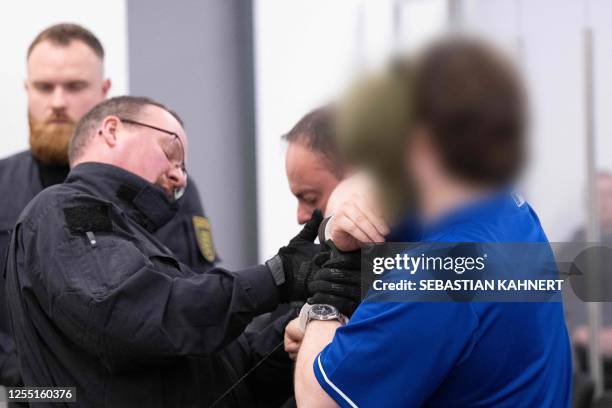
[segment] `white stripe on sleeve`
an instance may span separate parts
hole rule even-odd
[[[317,360],[318,366],[326,383],[345,400],[351,407],[358,408],[358,406],[346,395],[334,384],[330,381],[325,372],[322,366],[320,358],[320,353],[317,358]]]

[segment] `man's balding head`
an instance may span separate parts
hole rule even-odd
[[[97,105],[79,121],[69,147],[70,166],[75,166],[83,162],[102,162],[120,167],[164,188],[169,195],[186,184],[185,161],[187,150],[187,141],[180,117],[160,103],[149,98],[128,96],[112,98]]]
[[[302,117],[292,129],[282,138],[288,142],[285,165],[287,177],[291,191],[298,200],[297,217],[298,223],[303,224],[309,220],[313,210],[317,208],[324,212],[326,207],[329,196],[340,180],[344,178],[347,172],[338,150],[333,132],[333,113],[329,105],[314,110]]]

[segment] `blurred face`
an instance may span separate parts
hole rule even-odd
[[[28,112],[30,128],[30,143],[32,154],[43,163],[52,164],[68,164],[67,152],[68,144],[76,123],[88,111],[105,98],[110,87],[110,80],[103,80],[103,65],[101,59],[82,41],[74,40],[65,46],[44,41],[35,46],[27,61],[27,77],[25,84],[28,100]]]
[[[303,224],[309,220],[314,210],[319,209],[324,212],[329,198],[332,192],[340,180],[336,176],[329,168],[329,166],[321,156],[299,142],[289,143],[286,155],[286,172],[290,188],[293,194],[298,199],[297,218],[298,224]]]
[[[185,132],[181,125],[170,113],[163,109],[155,106],[148,106],[134,118],[117,118],[111,115],[104,120],[102,133],[113,147],[112,155],[114,164],[139,176],[163,188],[170,199],[178,198],[176,194],[186,186],[187,180],[185,169],[185,160],[187,152],[187,141]],[[139,123],[129,123],[134,120]]]
[[[612,177],[608,176],[599,176],[597,180],[597,185],[599,197],[599,211],[600,221],[602,226],[604,230],[608,232],[612,231]]]

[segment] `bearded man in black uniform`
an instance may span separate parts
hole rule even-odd
[[[58,24],[45,29],[32,42],[27,53],[27,77],[25,84],[28,102],[28,115],[30,130],[30,149],[0,161],[0,268],[2,268],[10,234],[19,215],[31,199],[46,187],[63,182],[68,173],[68,144],[77,122],[91,109],[106,98],[111,85],[110,80],[104,78],[103,60],[104,50],[99,40],[89,31],[82,27],[72,24]],[[179,201],[179,209],[172,220],[156,231],[155,235],[185,264],[202,271],[214,266],[217,257],[212,243],[210,224],[204,214],[195,182],[190,181],[184,195]],[[10,333],[3,291],[4,280],[0,279],[0,364],[0,385],[19,385],[20,379],[12,337]]]

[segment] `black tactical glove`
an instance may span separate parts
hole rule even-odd
[[[308,304],[326,304],[334,306],[343,314],[349,317],[351,316],[361,300],[361,251],[343,252],[338,250],[330,239],[326,243],[330,250],[329,259],[318,269],[311,275],[308,284],[308,290],[312,296],[308,300]]]
[[[312,215],[311,219],[306,223],[301,232],[292,239],[287,246],[281,248],[276,256],[267,261],[266,265],[271,272],[280,290],[280,303],[284,303],[295,300],[305,300],[309,295],[307,285],[309,278],[313,271],[320,268],[329,256],[329,252],[321,252],[327,248],[323,245],[315,244],[313,242],[317,236],[319,226],[323,218],[322,214],[320,210],[315,210]]]

